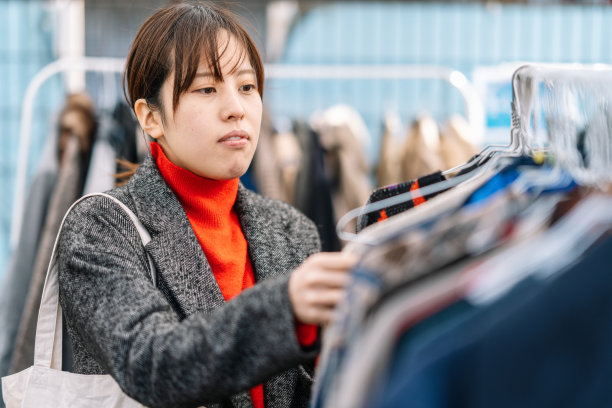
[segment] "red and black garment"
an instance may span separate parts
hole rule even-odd
[[[425,195],[421,195],[417,192],[420,188],[447,180],[443,174],[439,171],[419,178],[418,179],[386,186],[379,188],[371,194],[367,202],[369,204],[402,194],[412,192],[411,196],[407,196],[405,201],[399,204],[387,207],[383,209],[360,215],[357,222],[356,232],[360,232],[364,228],[376,222],[382,221],[392,216],[412,208],[425,202],[436,195],[446,190],[446,189]]]

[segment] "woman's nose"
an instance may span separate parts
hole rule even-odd
[[[222,111],[222,115],[224,120],[239,120],[243,118],[245,114],[244,107],[241,100],[238,92],[229,91],[224,99],[224,105]]]

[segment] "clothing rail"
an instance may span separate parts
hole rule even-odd
[[[466,109],[467,118],[476,139],[481,138],[484,132],[485,118],[484,107],[474,87],[461,72],[440,66],[409,65],[299,65],[265,64],[266,78],[273,79],[431,79],[439,79],[447,82],[461,93]],[[106,58],[82,57],[80,58],[63,58],[49,64],[36,74],[27,87],[22,106],[18,160],[15,193],[13,200],[12,222],[10,238],[10,249],[14,249],[18,243],[22,221],[25,196],[28,154],[30,149],[32,118],[35,98],[39,89],[49,78],[64,71],[77,70],[95,72],[107,72],[122,73],[125,60],[120,58]]]
[[[266,66],[266,77],[280,79],[290,78],[309,79],[436,79],[446,81],[460,92],[466,108],[467,119],[476,139],[480,140],[484,133],[485,121],[484,106],[475,88],[469,80],[460,72],[446,67],[425,65],[301,65],[271,64]]]

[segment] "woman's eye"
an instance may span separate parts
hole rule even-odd
[[[204,87],[206,88],[199,89],[198,92],[205,94],[212,94],[216,91],[214,87]]]
[[[240,90],[244,92],[250,92],[256,89],[256,86],[253,84],[248,84],[240,87]]]

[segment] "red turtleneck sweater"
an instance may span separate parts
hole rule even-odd
[[[208,261],[225,300],[229,301],[243,291],[255,284],[255,276],[247,250],[247,243],[241,228],[238,217],[233,208],[237,195],[239,182],[238,178],[230,180],[214,180],[201,177],[172,163],[165,155],[158,143],[151,142],[151,152],[163,177],[177,197],[185,212]],[[316,339],[316,326],[299,324],[295,327],[299,343],[303,346],[312,345]],[[254,408],[264,408],[263,384],[260,384],[250,390]]]

